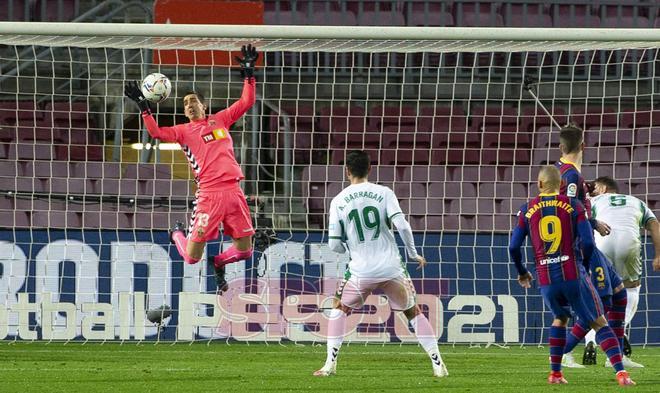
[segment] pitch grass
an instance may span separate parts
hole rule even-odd
[[[566,369],[569,386],[550,386],[546,384],[548,348],[526,347],[510,347],[470,348],[466,346],[441,346],[441,351],[450,373],[449,377],[440,379],[432,378],[430,362],[420,347],[413,345],[347,345],[340,352],[338,375],[326,378],[312,377],[312,372],[321,366],[325,357],[325,345],[236,344],[228,345],[224,343],[167,344],[69,343],[5,343],[0,343],[0,392],[174,392],[229,392],[302,391],[325,392],[335,391],[410,392],[436,391],[469,392],[534,392],[538,391],[597,392],[618,391],[612,370],[594,365],[582,370]],[[645,369],[632,370],[631,375],[638,384],[634,389],[640,392],[660,392],[660,348],[634,349],[634,359],[646,365]],[[606,359],[599,353],[599,364]]]

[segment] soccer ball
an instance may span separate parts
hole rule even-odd
[[[169,95],[171,91],[171,82],[166,76],[160,73],[152,73],[145,77],[141,86],[141,91],[146,99],[154,103],[159,103],[164,101]]]

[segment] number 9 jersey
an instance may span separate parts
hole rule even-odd
[[[339,239],[344,243],[350,254],[349,271],[351,276],[362,278],[396,278],[406,271],[392,230],[391,219],[403,213],[394,192],[387,187],[367,182],[349,185],[333,199],[330,205],[329,220],[329,239]]]
[[[539,284],[544,286],[566,281],[576,280],[582,275],[586,275],[586,271],[582,265],[582,252],[579,248],[580,242],[575,240],[582,236],[591,236],[591,228],[588,224],[585,210],[583,206],[578,200],[564,195],[550,194],[540,194],[521,207],[514,233],[517,237],[529,235],[536,263],[536,268]]]

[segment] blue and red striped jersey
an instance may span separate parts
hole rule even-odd
[[[536,263],[536,270],[540,286],[579,279],[580,274],[586,274],[583,266],[582,255],[578,247],[586,248],[593,247],[593,235],[587,219],[584,206],[576,199],[556,194],[541,194],[522,206],[518,214],[518,219],[509,249],[520,274],[527,272],[521,264],[522,255],[519,250],[526,235],[529,235]],[[591,242],[577,242],[576,238],[591,237]]]
[[[588,189],[581,172],[579,171],[574,163],[560,159],[555,165],[559,170],[561,174],[560,195],[566,195],[572,198],[577,198],[584,206],[587,212],[589,218],[591,215],[590,201],[587,199]]]

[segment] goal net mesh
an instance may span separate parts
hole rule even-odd
[[[546,342],[551,317],[536,289],[521,290],[506,250],[513,219],[522,202],[536,194],[535,179],[539,166],[559,159],[558,129],[522,85],[524,76],[534,77],[536,94],[559,124],[576,123],[585,129],[584,178],[613,175],[623,190],[646,201],[652,210],[660,208],[660,112],[658,108],[658,42],[608,40],[597,41],[453,40],[387,39],[224,38],[0,34],[0,313],[0,335],[6,339],[181,340],[323,341],[331,299],[349,259],[328,250],[325,229],[329,200],[347,185],[342,165],[347,152],[357,149],[369,151],[372,162],[370,180],[393,188],[413,229],[417,247],[430,263],[423,270],[407,267],[417,289],[417,300],[429,317],[443,343],[537,344]],[[197,265],[185,265],[166,232],[176,221],[188,222],[196,187],[182,151],[148,137],[134,103],[123,98],[123,83],[157,71],[169,76],[173,86],[171,97],[153,109],[160,126],[185,122],[182,97],[191,90],[203,92],[213,113],[239,99],[242,84],[232,57],[249,41],[263,53],[257,74],[257,104],[231,129],[236,155],[246,177],[243,183],[258,231],[253,259],[228,265],[229,292],[217,295],[212,268],[204,258]],[[402,315],[391,312],[387,300],[377,293],[349,317],[347,342],[407,342],[415,339]],[[644,274],[640,304],[629,333],[632,344],[660,344],[660,280],[651,273]],[[167,305],[174,311],[160,327],[149,321],[146,312]],[[209,242],[206,255],[217,255],[231,240]],[[642,252],[649,271],[650,240]]]

